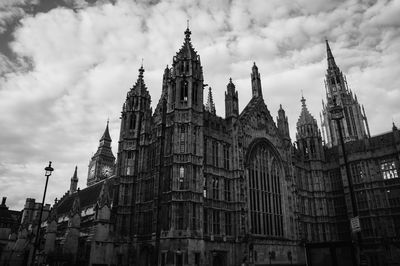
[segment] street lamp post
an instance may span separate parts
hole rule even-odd
[[[330,108],[331,118],[336,121],[336,125],[337,125],[342,152],[344,162],[345,166],[346,174],[349,190],[351,201],[351,205],[353,212],[353,217],[359,221],[357,203],[356,205],[355,195],[353,187],[353,183],[351,179],[350,170],[347,158],[343,136],[341,125],[341,121],[344,117],[343,113],[343,109],[336,101],[336,97],[333,100],[333,106]],[[361,255],[361,237],[359,232],[357,232],[357,237],[359,248],[360,255]],[[354,244],[353,249],[353,258],[357,259],[355,253],[356,247]],[[353,229],[350,222],[350,233],[352,233]],[[359,256],[359,260],[360,258],[361,256]]]
[[[32,256],[31,265],[33,266],[35,262],[35,257],[37,247],[39,243],[39,238],[40,228],[42,216],[44,205],[47,188],[49,176],[51,176],[52,171],[54,171],[54,170],[51,166],[52,162],[50,161],[48,166],[45,168],[45,172],[46,180],[44,191],[41,208],[40,210],[35,239],[33,251]]]

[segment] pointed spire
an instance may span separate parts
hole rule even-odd
[[[80,215],[80,207],[81,209],[80,202],[80,190],[78,187],[77,193],[74,199],[72,207],[70,211],[70,217],[72,217],[76,214]]]
[[[108,118],[106,128],[100,140],[100,142],[104,141],[108,141],[110,142],[112,141],[109,133],[109,120]]]
[[[334,58],[330,47],[329,44],[328,40],[326,40],[327,57],[328,64],[328,68],[331,69],[336,67],[335,59]]]
[[[393,131],[398,130],[397,126],[395,124],[393,120],[392,125],[392,129]]]
[[[73,176],[71,178],[70,182],[70,186],[69,193],[70,195],[76,192],[78,183],[77,169],[77,165],[75,168],[75,170]]]
[[[213,88],[209,87],[208,100],[207,98],[206,110],[215,115],[216,113],[215,109],[215,105],[213,101],[212,93],[212,89]]]
[[[281,103],[278,111],[278,116],[284,118],[285,118],[285,111],[282,106],[282,105]]]
[[[71,179],[72,180],[78,180],[77,171],[77,167],[76,165],[75,170],[73,176]]]

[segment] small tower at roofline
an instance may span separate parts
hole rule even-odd
[[[71,178],[70,185],[69,194],[73,194],[74,193],[77,191],[78,180],[77,171],[77,167],[76,165],[75,170],[73,176]]]
[[[226,119],[232,118],[236,118],[239,116],[238,99],[238,92],[236,91],[234,83],[232,81],[232,77],[231,79],[230,77],[229,82],[227,85],[227,89],[225,93],[225,115]]]
[[[261,97],[262,99],[262,90],[261,85],[260,74],[258,71],[258,66],[257,68],[255,61],[253,64],[251,76],[252,93],[252,97],[254,98]]]
[[[151,129],[152,117],[151,98],[144,79],[144,69],[141,65],[136,82],[129,90],[122,108],[120,133],[118,147],[118,154],[116,175],[123,180],[135,180],[142,168],[137,166],[141,165],[148,165],[150,155],[141,153],[144,143],[147,143],[147,137]],[[119,188],[113,196],[117,207],[113,210],[117,213],[117,224],[121,224],[123,215],[120,214],[131,210],[131,200],[134,196],[136,187],[131,185],[130,189],[124,187],[124,193],[120,194]],[[132,232],[134,223],[131,217],[138,214],[134,212],[126,220],[126,226],[117,226],[116,231],[120,233],[128,234]],[[162,98],[155,109],[159,115],[162,110],[163,97],[167,97],[166,90],[166,83],[169,78],[167,66],[164,73],[162,92]]]
[[[109,121],[107,121],[106,128],[99,142],[99,146],[97,152],[93,156],[89,164],[88,177],[87,182],[87,186],[90,186],[114,174],[115,166],[115,158],[112,152],[111,145],[112,140],[111,139],[109,131]]]
[[[289,141],[290,144],[290,136],[288,123],[288,119],[283,108],[282,109],[282,105],[280,105],[280,109],[278,110],[277,125],[279,133],[283,136],[284,139]]]
[[[205,107],[205,111],[206,110],[215,115],[216,114],[215,105],[213,99],[212,93],[212,89],[213,88],[209,87],[208,97],[207,102]]]
[[[191,109],[198,112],[203,112],[203,74],[200,57],[193,47],[190,36],[191,32],[188,27],[184,33],[185,37],[182,46],[173,58],[172,66],[170,72],[170,77],[168,81],[168,99],[167,104],[168,108],[168,112],[170,112],[176,108],[179,109]]]
[[[322,120],[322,129],[324,141],[328,147],[331,147],[339,144],[339,136],[336,124],[331,118],[330,109],[333,104],[333,99],[336,99],[338,104],[342,106],[343,108],[344,119],[342,120],[343,126],[343,133],[345,142],[362,139],[369,136],[369,131],[367,117],[363,113],[357,98],[348,87],[346,78],[337,65],[328,41],[326,39],[327,63],[327,70],[325,82],[326,97],[327,99],[326,104],[323,103]]]
[[[301,112],[298,121],[296,125],[297,130],[296,135],[297,146],[302,155],[305,160],[320,160],[323,158],[323,154],[322,141],[321,134],[318,127],[316,119],[312,116],[307,107],[305,98],[302,96],[301,100],[302,106]]]

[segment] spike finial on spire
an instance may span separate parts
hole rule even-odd
[[[189,25],[189,20],[187,20],[187,28],[184,33],[185,35],[185,41],[189,42],[190,40],[191,30],[190,32]]]
[[[141,67],[139,69],[139,78],[143,78],[143,74],[145,71],[143,67],[143,57],[142,60]]]
[[[302,94],[301,101],[302,103],[302,107],[306,107],[305,101],[306,103],[306,101],[303,95],[303,92]]]

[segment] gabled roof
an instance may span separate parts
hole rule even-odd
[[[60,216],[64,215],[68,215],[72,209],[75,199],[79,194],[80,206],[81,210],[85,209],[89,207],[94,207],[96,204],[100,195],[102,188],[103,184],[107,179],[108,186],[112,187],[115,181],[115,176],[103,180],[93,185],[74,193],[70,195],[66,195],[58,202],[56,206],[57,210],[57,215]],[[112,193],[114,192],[110,188],[110,196],[112,199]]]
[[[269,121],[273,121],[273,120],[267,107],[262,97],[253,97],[246,106],[243,110],[239,116],[239,120],[244,121],[246,121],[250,115],[254,114],[256,112],[260,111],[264,109],[267,113],[267,120]]]

